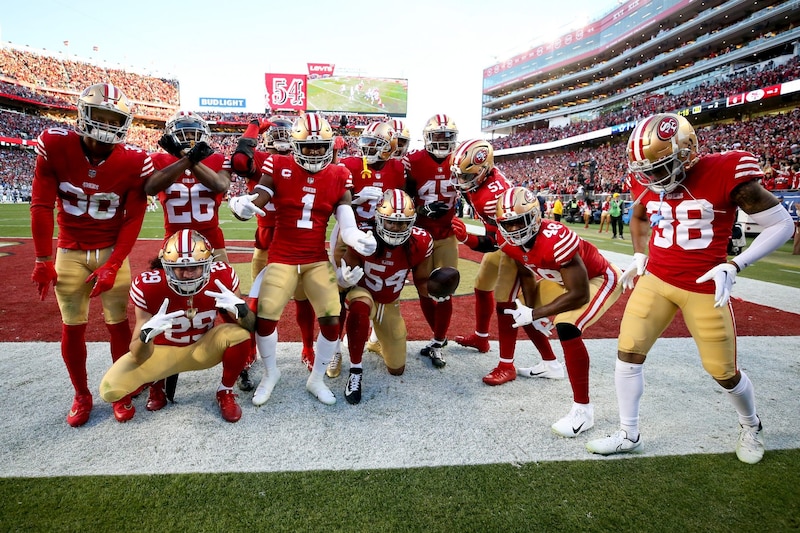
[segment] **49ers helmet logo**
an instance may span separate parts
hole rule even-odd
[[[677,120],[673,117],[668,116],[662,119],[658,125],[656,131],[658,138],[663,141],[666,141],[674,137],[678,130],[679,125]]]
[[[487,161],[488,155],[488,149],[484,148],[479,148],[475,153],[473,157],[473,164],[480,165]]]

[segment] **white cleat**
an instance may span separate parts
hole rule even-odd
[[[558,435],[567,438],[572,438],[589,429],[594,425],[593,407],[592,404],[579,404],[575,403],[569,413],[551,426],[552,431]]]
[[[587,442],[586,448],[589,452],[602,455],[610,455],[620,453],[633,452],[642,448],[642,439],[640,434],[635,442],[630,440],[625,430],[620,429],[614,434]]]
[[[564,379],[565,375],[564,369],[561,363],[557,361],[543,361],[532,367],[518,368],[517,371],[518,376],[531,378]]]
[[[736,454],[739,460],[748,464],[756,464],[762,459],[765,451],[765,447],[763,439],[761,421],[758,426],[740,426],[740,433],[737,441],[736,450]]]
[[[336,398],[332,391],[326,386],[322,380],[314,379],[310,376],[306,384],[306,389],[322,403],[328,405],[332,405],[336,403]]]
[[[260,406],[266,403],[270,397],[274,388],[280,379],[282,373],[277,368],[268,374],[265,374],[262,378],[252,397],[252,403],[256,406]]]

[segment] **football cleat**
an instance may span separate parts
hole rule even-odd
[[[306,385],[307,391],[317,398],[322,403],[328,405],[332,405],[336,403],[335,395],[332,392],[324,383],[321,377],[317,378],[312,374],[308,379]]]
[[[565,375],[564,369],[560,362],[554,360],[552,361],[542,361],[532,367],[519,368],[517,372],[518,376],[553,379],[563,379]]]
[[[366,349],[369,351],[382,356],[382,347],[380,341],[374,341],[376,342],[368,341],[366,344]]]
[[[75,395],[71,409],[66,418],[67,423],[72,427],[78,427],[84,425],[89,419],[93,404],[93,399],[91,394],[84,395]]]
[[[740,425],[740,431],[736,447],[736,454],[738,459],[743,462],[750,464],[758,463],[763,457],[765,451],[765,447],[762,432],[763,428],[760,419],[758,426],[744,426]]]
[[[241,418],[242,412],[241,408],[236,401],[237,394],[236,396],[231,389],[225,389],[217,391],[216,396],[222,418],[228,422],[235,423]]]
[[[552,431],[556,434],[566,438],[572,438],[589,429],[594,426],[594,416],[592,404],[581,404],[575,403],[569,413],[551,426]]]
[[[260,406],[267,402],[274,388],[280,379],[281,375],[280,369],[276,368],[269,373],[265,373],[262,378],[252,397],[252,403],[256,406]]]
[[[135,407],[132,402],[132,397],[129,395],[124,397],[120,400],[112,403],[113,412],[116,419],[119,423],[124,423],[132,419],[135,414]]]
[[[313,348],[314,347],[307,347],[303,346],[301,357],[301,362],[305,365],[308,371],[312,372],[315,358],[315,354]]]
[[[438,368],[442,368],[447,364],[444,358],[443,349],[448,343],[446,339],[440,343],[434,340],[430,341],[420,352],[421,355],[430,358],[434,367]]]
[[[480,353],[486,353],[490,351],[490,346],[488,336],[484,337],[474,333],[472,335],[466,336],[459,335],[454,338],[455,342],[462,346],[473,348],[477,349]]]
[[[157,411],[165,407],[167,403],[167,400],[164,389],[165,380],[159,380],[151,385],[149,388],[149,396],[146,405],[146,409],[149,411]]]
[[[361,401],[362,383],[363,372],[361,368],[352,368],[345,388],[345,398],[347,402],[354,405],[359,403]]]
[[[514,365],[510,363],[499,363],[497,367],[490,372],[490,373],[483,377],[483,382],[488,385],[495,386],[500,385],[515,380],[517,375]]]
[[[330,378],[336,378],[340,375],[341,371],[342,361],[342,356],[341,352],[335,352],[331,361],[327,366],[326,371],[326,375]]]
[[[242,370],[238,379],[238,386],[241,391],[248,392],[254,389],[255,386],[249,375],[249,369],[246,368]]]
[[[641,435],[639,435],[636,441],[629,440],[626,430],[621,429],[613,434],[606,437],[589,441],[586,445],[586,448],[589,452],[602,455],[609,455],[619,453],[632,452],[639,449],[642,445]]]

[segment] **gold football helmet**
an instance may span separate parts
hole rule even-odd
[[[698,161],[698,141],[694,129],[687,119],[682,116],[671,113],[651,115],[637,124],[628,142],[627,149],[629,169],[638,182],[656,192],[671,193],[685,178],[685,172]]]
[[[457,188],[465,192],[470,192],[475,190],[483,183],[494,166],[493,153],[493,146],[486,140],[471,140],[461,144],[455,152],[451,160],[451,183]]]
[[[334,133],[329,123],[321,115],[310,113],[296,119],[291,130],[290,143],[295,161],[302,167],[313,173],[319,172],[332,162],[334,153]]]
[[[291,144],[290,144],[292,125],[292,121],[283,117],[273,117],[269,119],[272,124],[267,130],[264,135],[265,145],[268,151],[280,154],[288,154],[291,150]]]
[[[376,222],[376,231],[379,237],[387,244],[391,246],[397,246],[406,242],[411,234],[412,228],[416,220],[416,211],[411,197],[401,189],[389,189],[384,192],[382,200],[377,207],[375,216]]]
[[[538,233],[541,223],[541,211],[539,203],[533,192],[523,187],[514,187],[507,190],[497,199],[496,214],[496,222],[503,237],[511,243],[520,246],[526,244]]]
[[[407,154],[409,147],[411,138],[410,133],[404,122],[399,119],[394,119],[390,121],[390,123],[394,130],[397,147],[392,156],[394,158],[402,159]]]
[[[364,130],[357,141],[362,154],[368,164],[372,164],[390,159],[396,148],[395,131],[390,124],[383,122],[371,122]]]
[[[458,130],[455,124],[447,114],[437,114],[430,118],[423,129],[423,137],[426,150],[435,157],[442,159],[446,157],[455,150],[457,141]]]
[[[168,237],[163,246],[159,255],[166,274],[168,285],[178,294],[184,296],[191,296],[198,293],[209,281],[213,259],[213,249],[207,239],[197,231],[187,229],[183,229]],[[192,279],[183,279],[175,272],[175,268],[191,268],[194,267],[202,267],[202,276]]]
[[[133,116],[131,110],[131,105],[123,92],[111,83],[101,83],[92,85],[85,89],[78,98],[77,107],[77,131],[81,134],[101,142],[109,144],[116,144],[124,142],[128,129],[132,122]]]
[[[168,134],[173,134],[181,144],[182,148],[186,149],[190,149],[199,142],[203,141],[209,144],[211,132],[207,123],[202,117],[191,111],[178,111],[168,120],[165,126],[165,132]]]

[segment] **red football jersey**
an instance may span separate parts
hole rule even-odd
[[[225,262],[213,262],[209,281],[198,293],[190,297],[179,295],[168,285],[165,270],[150,270],[142,272],[133,280],[130,291],[130,300],[135,306],[155,315],[165,299],[169,299],[168,312],[195,309],[197,313],[192,317],[184,316],[174,319],[173,327],[155,338],[154,343],[158,345],[185,346],[196,342],[214,326],[218,314],[215,305],[215,298],[206,295],[204,291],[220,292],[214,280],[219,280],[229,289],[234,292],[238,289],[239,279],[233,268]]]
[[[166,237],[182,229],[192,229],[198,231],[207,238],[215,249],[226,247],[219,225],[218,210],[224,196],[224,192],[214,193],[197,179],[188,168],[182,177],[176,179],[173,184],[157,194],[163,210]],[[161,170],[178,160],[175,156],[162,152],[150,154],[156,169]],[[225,158],[222,154],[215,153],[203,160],[203,164],[213,171],[218,172],[222,169]]]
[[[697,284],[696,279],[713,267],[727,261],[727,244],[731,233],[737,206],[731,199],[731,191],[741,183],[763,178],[763,173],[755,156],[748,152],[735,150],[727,152],[705,155],[688,171],[685,179],[673,192],[665,194],[662,202],[660,195],[647,189],[633,179],[631,185],[632,194],[646,209],[651,225],[655,222],[650,238],[647,270],[661,279],[682,289],[694,292],[715,293],[713,280],[703,284]]]
[[[462,193],[465,200],[473,207],[474,211],[484,224],[487,236],[493,234],[496,240],[497,226],[495,221],[497,200],[502,194],[506,190],[513,188],[513,184],[511,184],[499,170],[495,166],[490,172],[484,182],[475,191]]]
[[[442,217],[435,219],[422,216],[417,218],[416,224],[430,232],[435,240],[444,239],[452,235],[451,221],[455,213],[455,206],[458,193],[454,185],[450,182],[451,172],[450,168],[452,154],[448,156],[442,163],[438,163],[426,150],[418,150],[408,154],[404,160],[407,179],[406,189],[408,193],[414,200],[416,207],[436,201],[446,202],[450,210]]]
[[[328,221],[333,214],[338,203],[344,195],[350,174],[346,167],[335,164],[330,164],[322,170],[316,173],[309,172],[294,161],[293,157],[275,154],[267,158],[262,167],[262,173],[272,176],[274,195],[272,199],[277,215],[274,238],[269,251],[269,261],[276,263],[297,265],[329,260],[325,246]]]
[[[358,285],[368,290],[372,295],[375,302],[385,304],[391,303],[398,299],[403,288],[409,272],[433,253],[433,240],[431,235],[421,228],[414,226],[407,242],[400,246],[394,247],[382,246],[379,254],[362,258],[364,274]]]
[[[396,159],[387,160],[380,171],[370,166],[367,168],[368,172],[364,172],[364,161],[362,157],[346,157],[339,162],[350,170],[351,176],[350,190],[354,198],[365,186],[371,186],[379,188],[384,191],[390,189],[405,189],[405,172],[402,162]],[[359,205],[354,205],[354,210],[358,226],[363,229],[373,224],[377,203],[371,202],[366,202]]]
[[[590,279],[599,276],[605,276],[610,264],[600,253],[594,245],[580,238],[575,232],[558,222],[544,219],[541,224],[533,249],[527,251],[521,247],[504,241],[502,235],[498,235],[504,253],[523,264],[530,270],[542,278],[564,285],[560,270],[577,255],[581,257]]]
[[[49,210],[51,219],[53,206],[57,204],[58,248],[86,250],[106,248],[115,245],[125,220],[138,219],[140,227],[147,203],[144,187],[145,180],[154,173],[153,162],[145,151],[132,145],[118,144],[107,158],[98,165],[90,163],[83,151],[80,135],[75,131],[50,127],[39,136],[36,148],[37,157],[32,186],[31,211]],[[37,235],[33,232],[37,257],[52,255],[52,235]]]

